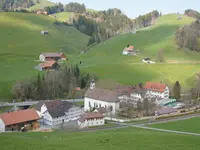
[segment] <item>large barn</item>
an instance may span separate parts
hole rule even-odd
[[[67,60],[67,58],[64,53],[41,53],[39,56],[39,60],[42,61],[54,61],[63,60]]]

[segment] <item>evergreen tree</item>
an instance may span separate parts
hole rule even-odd
[[[176,81],[176,82],[172,90],[172,96],[177,99],[181,99],[180,98],[181,87],[179,81]]]

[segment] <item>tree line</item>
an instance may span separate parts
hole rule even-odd
[[[156,10],[153,11],[144,15],[141,15],[137,17],[134,21],[137,28],[141,28],[151,26],[158,17],[162,16],[161,12],[159,12]]]
[[[48,99],[65,98],[73,98],[75,97],[76,87],[80,87],[82,89],[88,87],[91,79],[92,78],[90,74],[82,73],[79,68],[78,65],[73,65],[69,67],[66,67],[58,71],[49,71],[43,74],[38,74],[37,77],[32,78],[20,81],[18,81],[14,84],[12,89],[13,97],[14,98],[25,100],[26,99],[31,99],[44,100]]]
[[[197,11],[191,9],[187,9],[187,11],[186,9],[184,14],[190,17],[197,18],[195,19],[200,20],[200,13]]]
[[[79,14],[74,14],[71,20],[72,24],[80,31],[90,36],[91,37],[88,43],[88,45],[89,45],[101,42],[106,40],[118,34],[129,33],[133,31],[134,29],[134,24],[131,19],[130,19],[125,15],[121,13],[121,10],[114,8],[116,9],[110,9],[106,11],[92,12],[87,12],[81,15]]]
[[[24,8],[28,8],[34,5],[34,2],[31,0],[1,0],[0,3],[0,11],[8,11],[18,9]]]
[[[177,43],[179,46],[179,47],[183,48],[187,48],[193,51],[198,51],[199,53],[200,49],[200,23],[198,20],[189,25],[185,25],[184,27],[177,29],[176,34],[176,39]]]

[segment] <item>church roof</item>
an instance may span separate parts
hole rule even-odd
[[[85,97],[98,100],[109,102],[119,102],[119,100],[116,92],[114,91],[109,90],[105,89],[96,88],[92,89],[89,88],[86,93],[85,96]]]

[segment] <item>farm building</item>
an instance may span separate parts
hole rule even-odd
[[[60,67],[58,63],[55,61],[50,61],[48,62],[39,64],[39,65],[35,67],[36,69],[40,71],[49,70],[56,70]]]
[[[35,108],[40,114],[43,118],[43,122],[48,125],[53,126],[60,125],[60,124],[68,122],[72,120],[76,120],[82,115],[83,111],[82,107],[74,105],[73,103],[67,101],[55,100],[56,101],[46,102],[39,102],[36,106],[35,104]]]
[[[164,107],[160,109],[155,111],[155,114],[156,116],[169,114],[174,113],[179,111],[175,108],[168,107]]]
[[[67,59],[64,53],[41,53],[39,56],[39,60],[42,61],[50,61],[54,60],[55,61],[62,60],[66,60]]]
[[[103,115],[101,113],[97,112],[89,112],[91,113],[87,113],[81,116],[78,120],[78,124],[80,127],[81,128],[89,127],[94,126],[100,126],[105,124],[105,120]]]
[[[123,54],[124,55],[136,55],[136,51],[134,50],[134,46],[130,46],[128,45],[125,49],[124,47]]]
[[[41,34],[46,35],[50,33],[47,31],[41,31]]]
[[[31,125],[32,129],[40,128],[39,127],[39,125],[38,120],[40,119],[39,115],[36,110],[32,109],[29,109],[25,110],[21,110],[19,111],[6,113],[0,114],[0,132],[13,131],[19,131],[24,127],[27,125]]]
[[[42,15],[40,14],[47,15],[48,15],[48,12],[46,11],[37,11],[37,15]]]

